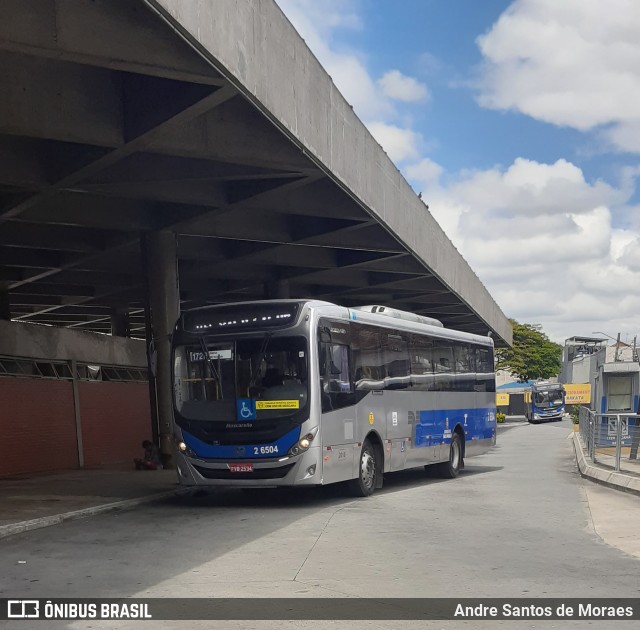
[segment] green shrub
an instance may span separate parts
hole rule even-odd
[[[574,425],[575,424],[579,424],[579,405],[571,405],[567,407],[567,410]]]
[[[504,423],[506,420],[506,414],[501,412],[498,412],[496,415],[496,421],[499,423]]]

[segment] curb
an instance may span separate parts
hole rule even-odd
[[[158,501],[175,496],[182,496],[191,492],[193,488],[178,488],[174,490],[128,499],[113,502],[58,514],[23,521],[0,526],[0,539],[17,534],[59,524],[69,520],[79,519],[112,511],[130,509],[142,504]]]
[[[592,464],[587,461],[581,445],[579,441],[579,433],[573,432],[573,444],[576,457],[577,466],[582,477],[610,488],[640,496],[640,478],[623,473],[609,470]]]

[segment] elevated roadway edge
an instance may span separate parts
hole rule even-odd
[[[416,259],[426,266],[484,321],[500,342],[512,345],[512,331],[509,322],[487,290],[381,147],[358,118],[326,72],[275,2],[268,0],[249,2],[241,0],[142,0],[161,17],[295,143],[334,181],[404,245]]]

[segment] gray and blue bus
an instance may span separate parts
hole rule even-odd
[[[240,487],[313,486],[347,481],[356,495],[366,497],[382,486],[383,474],[429,465],[443,477],[456,478],[467,457],[485,453],[496,441],[495,379],[492,338],[446,329],[434,319],[381,306],[349,308],[315,300],[278,300],[210,306],[182,313],[173,334],[173,380],[174,424],[178,479],[184,485],[219,485]]]
[[[559,383],[534,383],[531,387],[530,391],[525,393],[525,412],[528,422],[536,424],[542,422],[563,420],[565,411],[565,390],[563,384]]]

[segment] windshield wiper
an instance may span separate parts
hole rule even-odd
[[[204,357],[210,369],[212,375],[217,382],[220,390],[220,399],[223,400],[224,396],[222,382],[220,374],[217,370],[215,365],[209,354],[204,338],[204,336],[200,336],[199,338],[203,352]]]

